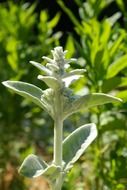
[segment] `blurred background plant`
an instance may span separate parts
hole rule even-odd
[[[84,156],[81,161],[82,168],[81,173],[84,173],[84,189],[101,190],[114,190],[118,189],[125,190],[127,187],[127,166],[126,168],[127,160],[127,133],[126,135],[127,125],[126,118],[127,112],[126,108],[127,104],[127,44],[126,37],[127,39],[126,24],[123,23],[126,19],[126,12],[123,1],[106,1],[102,0],[98,1],[90,0],[83,3],[79,0],[75,0],[75,1],[79,7],[79,11],[80,19],[77,19],[71,10],[65,5],[63,1],[59,0],[57,1],[61,7],[67,14],[73,23],[76,33],[80,37],[76,41],[72,33],[72,39],[71,46],[73,43],[74,54],[75,52],[75,48],[79,58],[79,64],[81,68],[86,68],[84,79],[75,86],[75,90],[81,93],[102,92],[113,94],[123,99],[123,104],[117,104],[100,107],[90,110],[90,112],[87,116],[87,119],[96,123],[98,127],[99,133],[95,146],[89,149],[89,153]],[[103,16],[104,9],[112,7],[114,4],[120,10],[109,16]],[[119,11],[122,10],[123,14]],[[75,65],[71,66],[75,68]]]
[[[46,9],[42,8],[42,1],[29,1],[30,3],[23,1],[8,1],[0,3],[0,81],[9,80],[20,80],[32,83],[39,86],[42,85],[36,78],[38,71],[29,64],[29,60],[35,60],[44,64],[40,57],[49,54],[51,49],[60,44],[69,50],[68,57],[78,57],[78,62],[71,64],[72,68],[87,68],[83,78],[78,81],[72,88],[78,93],[102,92],[112,94],[123,99],[123,103],[112,104],[101,107],[92,108],[89,112],[71,116],[65,123],[66,130],[65,137],[71,130],[85,122],[94,122],[98,125],[99,134],[97,139],[93,146],[88,149],[86,154],[82,157],[75,167],[69,174],[63,189],[68,190],[74,189],[79,190],[127,190],[127,121],[126,119],[127,111],[127,21],[126,1],[118,0],[89,0],[85,1],[81,0],[67,1],[58,0],[56,1],[47,1]],[[51,127],[52,123],[47,114],[27,101],[8,91],[0,84],[0,90],[1,94],[0,99],[0,134],[1,138],[0,143],[0,189],[5,190],[21,190],[28,189],[32,190],[39,189],[40,181],[36,181],[36,186],[32,188],[26,180],[17,174],[17,168],[27,154],[34,153],[46,157],[47,161],[52,155],[52,150],[46,147],[53,142],[50,134],[53,133]],[[52,10],[56,6],[57,10]]]

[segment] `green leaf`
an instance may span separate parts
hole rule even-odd
[[[119,58],[113,63],[109,66],[107,74],[107,78],[110,78],[115,76],[122,70],[126,67],[127,67],[127,55],[124,55]]]
[[[114,78],[110,78],[106,80],[104,80],[102,87],[102,91],[105,93],[109,92],[114,89],[119,85],[121,84],[121,80],[123,80],[119,77],[112,77]]]
[[[122,43],[122,42],[126,35],[125,31],[121,31],[120,36],[116,39],[115,40],[112,45],[110,49],[109,50],[110,57],[113,57],[118,50],[120,46]]]
[[[100,36],[100,41],[104,49],[104,47],[106,47],[110,37],[111,33],[111,25],[107,19],[103,21],[102,25],[102,29],[100,30],[102,30],[102,34]]]
[[[123,0],[116,0],[116,2],[121,10],[124,12],[125,11],[125,7],[124,2]]]
[[[58,175],[60,171],[61,170],[59,166],[56,166],[53,164],[49,166],[49,165],[45,163],[46,162],[40,159],[40,158],[35,155],[32,154],[27,157],[26,158],[23,162],[20,168],[19,169],[19,173],[20,173],[25,176],[29,178],[32,178],[37,177],[41,175],[42,175],[50,180],[54,180]]]
[[[42,12],[41,10],[40,17],[40,22],[43,23],[47,23],[48,17],[47,11],[43,10]]]
[[[114,116],[110,116],[110,118],[108,115],[106,119],[105,117],[106,123],[102,124],[102,126],[100,132],[102,134],[108,131],[121,130],[126,130],[126,122],[124,118],[125,117],[121,117],[119,118]]]
[[[127,90],[121,90],[123,91],[119,91],[116,95],[117,97],[122,98],[125,103],[127,100]]]
[[[65,170],[69,170],[73,165],[80,157],[84,152],[86,149],[96,137],[97,135],[97,130],[95,124],[91,123],[92,124],[87,124],[80,127],[70,134],[63,142],[63,160],[65,163]]]
[[[72,97],[72,96],[65,99],[64,106],[64,113],[63,117],[65,118],[72,114],[77,112],[81,110],[85,110],[91,108],[91,107],[105,104],[114,102],[118,102],[122,100],[119,98],[113,97],[113,96],[102,93],[94,93],[92,94],[87,95],[76,97],[78,98]]]
[[[80,32],[84,30],[83,29],[81,25],[80,24],[80,23],[76,17],[73,13],[65,4],[62,0],[57,0],[57,2],[63,10],[69,17],[73,23],[80,31]]]
[[[48,27],[51,29],[55,27],[59,21],[61,14],[59,13],[57,13],[53,19],[47,23]]]
[[[69,51],[67,54],[66,58],[68,58],[68,59],[72,57],[74,54],[75,50],[73,37],[70,35],[69,35],[67,39],[66,45],[65,48],[66,49],[70,50]]]
[[[127,86],[127,77],[120,77],[121,81],[121,84],[120,82],[119,87],[123,87]]]

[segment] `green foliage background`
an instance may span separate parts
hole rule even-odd
[[[64,48],[68,50],[68,58],[73,57],[78,58],[77,63],[71,64],[72,68],[85,68],[86,72],[83,77],[71,87],[78,93],[102,92],[112,94],[123,99],[123,103],[111,104],[90,109],[88,113],[82,113],[71,116],[65,123],[65,137],[72,130],[84,122],[96,122],[99,132],[98,137],[77,164],[68,175],[65,183],[63,189],[68,190],[74,189],[79,190],[127,190],[127,132],[127,76],[127,26],[126,21],[127,17],[127,13],[124,2],[121,0],[110,1],[112,0],[88,0],[84,2],[81,0],[75,0],[74,2],[79,12],[78,19],[71,9],[61,0],[56,0],[59,6],[67,15],[73,24],[74,29],[67,37],[64,41]],[[38,71],[29,64],[30,59],[45,64],[41,57],[44,55],[49,55],[51,50],[56,46],[61,44],[62,31],[54,32],[54,29],[61,20],[60,12],[51,19],[50,12],[43,10],[39,13],[35,11],[36,4],[21,3],[16,4],[12,1],[0,4],[0,81],[9,80],[20,80],[32,83],[42,87],[44,90],[46,86],[39,82],[36,78]],[[30,153],[35,153],[44,157],[49,160],[52,155],[52,138],[53,134],[52,121],[44,111],[34,105],[11,92],[6,89],[0,84],[0,162],[0,189],[5,190],[4,179],[9,164],[17,169],[26,155]],[[15,175],[8,188],[10,190],[22,190],[26,188],[27,184],[21,176]],[[112,5],[112,2],[118,6],[118,12],[110,16],[105,15],[102,17],[102,12]]]

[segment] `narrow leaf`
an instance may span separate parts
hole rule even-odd
[[[66,45],[65,48],[66,49],[70,50],[69,51],[67,54],[66,58],[68,58],[68,59],[72,57],[73,56],[75,51],[74,40],[72,36],[70,34],[67,39]]]
[[[63,159],[65,163],[65,170],[69,170],[73,165],[80,157],[84,152],[86,149],[96,137],[97,135],[97,130],[95,124],[91,123],[92,124],[87,124],[80,127],[70,134],[63,142]]]
[[[54,28],[57,24],[60,18],[61,14],[59,13],[57,13],[53,19],[47,23],[47,24],[50,29]]]
[[[42,65],[41,64],[34,61],[31,61],[29,62],[40,70],[49,75],[51,74],[51,71],[47,68]]]
[[[65,84],[66,87],[70,87],[68,86],[73,83],[75,81],[84,76],[82,75],[73,75],[71,76],[72,75],[69,76],[62,79],[62,80]]]
[[[81,110],[85,110],[91,108],[91,107],[105,104],[115,102],[121,101],[121,99],[119,98],[113,97],[113,96],[101,93],[94,93],[92,94],[86,95],[78,97],[74,99],[73,97],[71,98],[66,99],[65,103],[64,104],[64,116],[62,117],[66,118],[68,116]]]
[[[118,86],[120,85],[122,79],[120,78],[122,77],[112,77],[114,78],[110,78],[106,80],[104,80],[102,87],[102,91],[105,93],[109,92],[114,89]]]
[[[127,34],[123,31],[121,31],[121,33],[119,37],[114,41],[110,49],[109,48],[110,57],[113,57],[116,52],[118,51],[120,46],[121,46],[122,42],[126,35]]]
[[[71,10],[68,8],[67,7],[62,0],[57,0],[57,1],[60,6],[69,17],[74,24],[80,31],[80,32],[84,30],[83,29],[81,25],[80,24],[80,23]]]
[[[121,12],[117,12],[110,17],[108,19],[112,26],[113,26],[122,15],[122,13]]]
[[[127,67],[127,55],[124,55],[118,59],[113,63],[109,66],[107,74],[107,78],[110,78],[115,76],[122,70],[126,67]]]
[[[60,69],[59,68],[56,64],[48,63],[47,62],[46,67],[50,69],[51,71],[56,72]]]
[[[81,75],[82,74],[87,70],[83,69],[77,69],[70,71],[70,72],[65,74],[64,77],[69,77],[75,75]]]

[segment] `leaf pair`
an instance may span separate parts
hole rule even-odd
[[[4,84],[4,85],[14,91],[18,94],[24,97],[29,99],[37,105],[42,108],[49,113],[49,114],[53,119],[54,115],[53,110],[52,111],[53,105],[53,91],[50,89],[48,89],[44,91],[34,85],[28,83],[15,81],[6,81],[2,83]],[[73,97],[72,95],[64,96],[63,115],[63,119],[67,118],[70,115],[83,109],[85,110],[90,108],[94,106],[105,104],[107,103],[121,101],[120,99],[112,96],[101,93],[95,93],[91,94],[77,97],[75,96]]]

